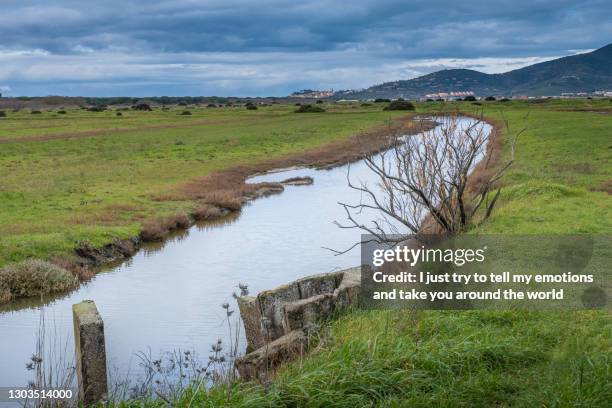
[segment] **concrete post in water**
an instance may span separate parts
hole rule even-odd
[[[107,383],[106,356],[105,349],[104,326],[103,321],[93,301],[86,300],[73,306],[73,314],[76,358],[79,387],[79,399],[86,405],[94,404],[107,399],[108,388]]]

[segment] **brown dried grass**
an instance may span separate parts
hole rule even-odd
[[[192,215],[195,219],[199,221],[208,220],[213,220],[222,217],[224,213],[221,208],[217,207],[217,206],[206,203],[202,203],[193,211]]]
[[[222,170],[186,183],[178,189],[174,191],[156,195],[155,199],[159,201],[173,200],[202,200],[207,203],[234,210],[238,210],[247,199],[258,195],[257,191],[268,187],[271,192],[278,183],[245,184],[245,180],[251,175],[264,173],[276,169],[296,166],[305,167],[327,168],[342,165],[359,160],[366,154],[374,153],[390,147],[395,142],[395,136],[416,133],[431,128],[433,124],[427,121],[412,121],[413,115],[407,115],[388,124],[367,132],[360,133],[344,140],[333,142],[326,145],[303,152],[289,154],[279,158],[260,162],[254,165],[241,165]]]
[[[184,213],[180,212],[160,219],[151,219],[144,222],[140,235],[141,239],[145,242],[159,241],[166,237],[167,235],[176,230],[188,228],[191,224],[191,219]]]

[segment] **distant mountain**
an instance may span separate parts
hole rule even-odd
[[[389,82],[356,91],[340,91],[335,93],[334,99],[363,99],[386,98],[419,98],[429,94],[444,92],[473,92],[477,96],[500,95],[510,96],[517,95],[540,96],[551,96],[572,92],[591,92],[599,90],[612,90],[612,43],[592,52],[565,57],[537,64],[500,74],[487,74],[467,69],[451,69],[439,71],[413,79]]]

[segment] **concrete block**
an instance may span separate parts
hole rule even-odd
[[[342,272],[337,272],[335,273],[328,273],[310,276],[297,281],[300,291],[300,298],[303,299],[325,293],[333,293],[333,292],[339,284],[342,277]]]
[[[286,334],[297,329],[307,329],[313,326],[319,320],[327,318],[334,310],[334,297],[332,293],[326,293],[293,302],[285,303],[284,308],[283,328]]]
[[[295,330],[240,358],[236,360],[235,366],[241,378],[245,380],[251,380],[256,379],[264,382],[274,371],[277,366],[284,362],[289,360],[302,353],[306,350],[307,342],[307,338],[303,331],[299,330]]]
[[[78,304],[73,305],[73,314],[77,371],[79,386],[79,397],[85,406],[107,400],[108,391],[105,348],[104,327],[103,321],[93,301],[86,300]]]
[[[268,319],[267,334],[268,341],[274,340],[285,334],[282,326],[283,314],[283,307],[284,303],[299,300],[300,298],[299,286],[295,281],[289,284],[281,286],[275,289],[262,292],[257,296],[261,312],[262,318]]]
[[[258,349],[265,344],[265,336],[262,327],[262,318],[258,299],[250,296],[240,296],[237,300],[239,311],[244,325],[247,342],[247,352]]]

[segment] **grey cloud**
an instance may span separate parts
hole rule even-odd
[[[337,1],[315,0],[297,2],[281,0],[110,0],[91,2],[72,0],[5,0],[0,18],[0,83],[6,83],[17,92],[59,93],[66,92],[142,92],[146,94],[192,92],[286,93],[299,86],[325,86],[335,80],[340,87],[367,86],[375,82],[403,78],[429,72],[455,58],[457,65],[470,66],[469,60],[495,59],[507,65],[487,62],[484,69],[506,70],[522,66],[529,57],[551,57],[567,54],[569,50],[592,49],[606,44],[612,36],[612,7],[607,0],[568,1],[530,0],[471,1],[433,0],[428,1],[370,0]],[[194,87],[180,87],[191,81],[203,81]],[[217,70],[224,71],[220,78],[214,75]]]

